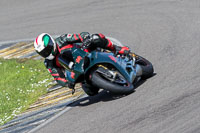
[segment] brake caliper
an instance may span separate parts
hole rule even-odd
[[[109,72],[108,68],[102,65],[98,65],[99,67],[97,70],[97,72],[109,78],[112,78],[112,74]]]

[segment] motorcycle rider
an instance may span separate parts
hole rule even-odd
[[[59,84],[62,86],[66,86],[74,90],[74,85],[76,84],[70,81],[69,82],[69,78],[74,78],[75,73],[68,71],[66,73],[66,71],[63,66],[59,63],[58,58],[62,57],[69,61],[69,68],[73,68],[72,67],[75,61],[74,60],[71,54],[71,49],[74,47],[83,47],[85,52],[89,52],[97,48],[98,47],[109,50],[116,53],[121,54],[128,54],[130,51],[128,47],[122,47],[115,45],[107,38],[102,34],[101,33],[97,34],[90,34],[87,32],[83,32],[79,34],[64,34],[54,40],[52,36],[47,33],[43,33],[38,36],[35,40],[34,43],[34,47],[37,53],[43,57],[45,58],[45,59],[44,63],[49,72],[54,78],[57,82]],[[81,43],[81,45],[75,45],[75,43]]]

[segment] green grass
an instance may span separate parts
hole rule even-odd
[[[52,79],[50,75],[44,65],[43,61],[39,60],[25,60],[13,59],[5,60],[0,58],[0,125],[1,125],[10,120],[18,114],[24,111],[33,103],[38,99],[38,97],[46,93],[46,89],[51,83]]]

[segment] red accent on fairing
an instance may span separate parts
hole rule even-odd
[[[89,52],[89,50],[88,49],[84,49],[85,52]]]
[[[50,69],[48,69],[51,74],[52,72],[52,70]]]
[[[101,33],[99,33],[99,36],[103,39],[106,37]]]
[[[79,33],[78,35],[81,40],[82,43],[83,39]]]
[[[73,72],[71,72],[71,75],[70,75],[73,80],[75,77],[75,73]]]
[[[78,39],[76,35],[75,33],[74,36],[75,40],[79,40]]]
[[[115,49],[113,44],[108,38],[107,41],[108,39],[108,43],[107,47],[114,51]]]
[[[125,50],[129,51],[129,48],[127,47],[122,47],[120,51],[117,53],[121,54],[125,54],[124,53]]]
[[[79,63],[80,63],[80,62],[82,58],[83,57],[79,56],[76,58],[76,62]]]
[[[38,39],[39,35],[36,39],[36,43],[38,46]]]
[[[54,78],[55,80],[59,80],[65,82],[67,82],[67,80],[63,78]]]
[[[58,56],[59,57],[57,54],[56,59],[56,64],[58,67],[62,67],[58,60]]]
[[[59,76],[59,74],[52,74],[52,76]]]
[[[110,55],[109,54],[109,58],[115,62],[117,62],[115,57]]]

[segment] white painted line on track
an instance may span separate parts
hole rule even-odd
[[[60,111],[60,112],[49,119],[47,120],[46,121],[35,128],[29,131],[28,133],[33,133],[37,131],[43,127],[48,124],[62,115],[74,107],[66,107],[64,110]],[[79,98],[84,98],[88,96],[85,94],[85,95],[81,97]],[[77,102],[75,101],[70,101],[72,102],[68,104],[71,104]]]

